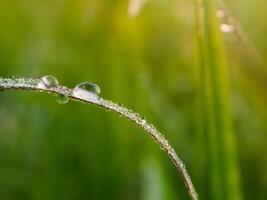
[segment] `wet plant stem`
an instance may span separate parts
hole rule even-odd
[[[16,78],[18,79],[10,78],[0,78],[0,91],[18,90],[42,92],[46,92],[58,95],[64,95],[70,99],[74,101],[78,101],[87,104],[94,104],[107,110],[109,110],[118,114],[124,118],[128,119],[136,124],[145,130],[145,131],[160,147],[168,156],[172,161],[182,178],[188,192],[188,193],[192,200],[198,200],[198,196],[196,192],[190,177],[182,161],[178,156],[175,151],[169,143],[165,138],[153,125],[149,123],[137,113],[111,101],[101,98],[96,102],[91,102],[87,100],[75,97],[73,94],[73,90],[68,88],[64,86],[60,86],[54,87],[47,89],[41,89],[37,86],[40,81],[40,78]]]

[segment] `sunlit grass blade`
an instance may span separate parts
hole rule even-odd
[[[203,137],[201,141],[204,143],[198,147],[202,148],[206,148],[205,152],[207,152],[206,159],[201,161],[206,163],[203,168],[207,176],[203,177],[202,183],[197,184],[203,184],[207,193],[208,199],[224,200],[241,199],[238,167],[237,162],[236,142],[232,125],[229,84],[228,75],[228,68],[225,56],[223,43],[221,33],[219,27],[219,21],[216,15],[216,11],[217,9],[215,0],[196,0],[197,32],[198,37],[197,37],[199,49],[198,80],[199,98],[198,96],[199,106],[199,137]]]

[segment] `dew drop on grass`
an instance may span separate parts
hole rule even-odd
[[[43,89],[49,89],[54,87],[58,87],[59,83],[58,85],[58,80],[54,77],[50,75],[45,75],[47,76],[44,76],[41,78],[39,83],[38,84],[38,88]]]
[[[78,98],[86,100],[90,102],[98,102],[100,98],[100,90],[99,86],[93,83],[87,82],[83,82],[85,83],[81,83],[74,88],[73,91],[73,95]]]
[[[234,31],[234,26],[232,25],[227,24],[223,23],[220,25],[220,27],[221,31],[226,33],[230,33]]]
[[[146,0],[130,0],[128,10],[128,15],[131,17],[136,17],[145,4],[146,2]]]
[[[219,9],[218,9],[216,13],[217,17],[221,18],[225,17],[225,12],[223,10]]]
[[[64,104],[68,103],[69,99],[66,95],[62,94],[58,94],[57,97],[57,102],[60,104]]]

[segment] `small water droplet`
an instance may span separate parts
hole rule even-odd
[[[62,94],[58,94],[57,97],[57,102],[60,104],[64,104],[68,103],[69,99],[66,95]]]
[[[219,9],[218,11],[217,9],[216,15],[217,13],[217,17],[221,18],[225,17],[225,12],[223,10]]]
[[[185,169],[185,166],[182,162],[180,165],[181,168]]]
[[[98,102],[100,98],[100,90],[99,86],[93,83],[87,82],[83,82],[85,83],[81,83],[74,88],[73,91],[73,95],[78,98],[79,98],[92,102]]]
[[[230,33],[234,31],[234,26],[233,25],[225,24],[224,23],[220,25],[220,27],[221,31],[226,33]]]
[[[137,16],[140,11],[144,6],[146,2],[146,0],[130,0],[128,10],[128,14],[130,17],[134,17]]]
[[[54,77],[50,75],[45,75],[47,76],[43,76],[38,84],[38,88],[43,89],[47,89],[55,87],[58,87],[59,83],[58,85],[58,80]]]

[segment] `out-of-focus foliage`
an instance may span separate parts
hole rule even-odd
[[[197,172],[193,154],[196,143],[195,138],[198,127],[196,121],[196,96],[198,87],[196,83],[196,52],[197,44],[193,1],[181,0],[147,0],[136,17],[128,16],[128,1],[92,0],[65,1],[21,0],[2,1],[0,5],[0,77],[16,76],[33,77],[51,74],[57,77],[61,83],[73,87],[80,82],[89,81],[97,83],[102,88],[102,95],[116,102],[122,102],[128,107],[139,112],[160,129],[170,141],[186,164],[189,172]],[[71,102],[65,105],[57,104],[55,98],[45,94],[11,92],[0,94],[0,199],[39,199],[43,200],[64,199],[130,199],[156,200],[189,199],[175,168],[158,147],[138,128],[113,114],[95,107]],[[265,172],[267,165],[265,154],[267,150],[267,96],[265,91],[267,75],[266,62],[267,43],[266,36],[267,28],[265,20],[267,3],[263,0],[240,0],[226,2],[248,41],[247,51],[232,32],[225,35],[231,82],[231,95],[240,171],[242,191],[245,199],[267,199],[267,176]],[[204,188],[201,194],[209,193],[209,187],[197,184],[196,188]],[[196,180],[204,174],[193,173],[192,180]],[[207,163],[206,159],[201,156],[197,164]],[[206,151],[200,149],[199,155],[205,155]],[[198,141],[205,145],[206,141]]]

